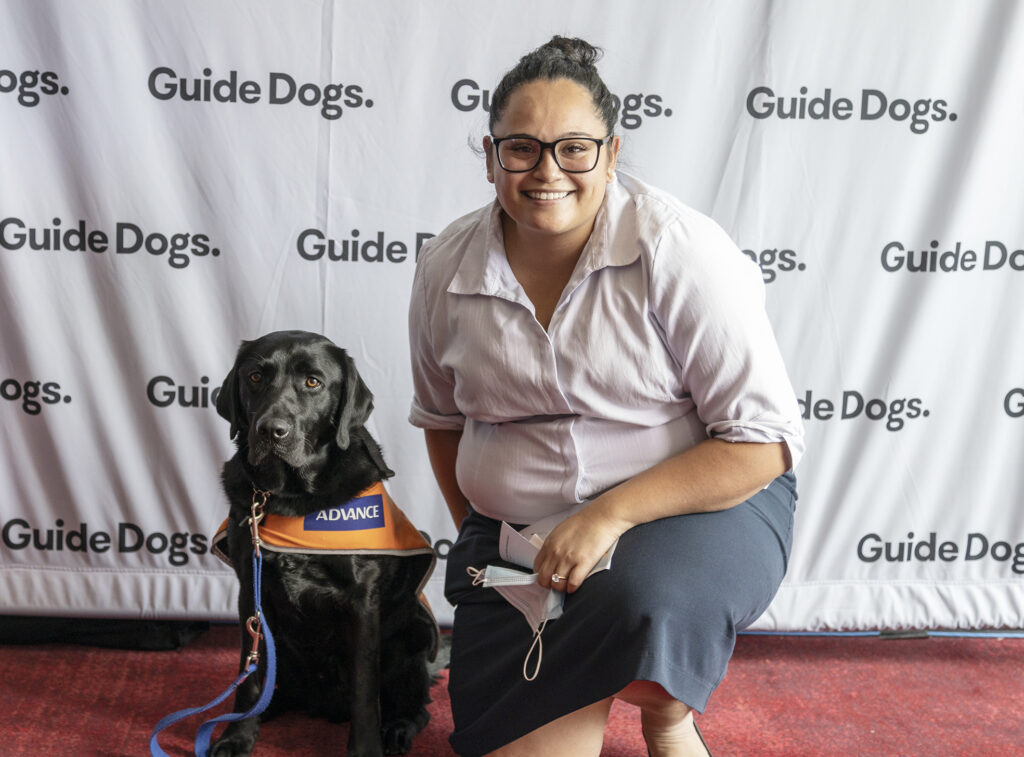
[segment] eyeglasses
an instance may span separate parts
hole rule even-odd
[[[613,137],[610,135],[603,139],[584,137],[574,137],[559,139],[552,142],[545,142],[529,137],[518,137],[492,138],[499,164],[507,172],[515,173],[533,170],[540,163],[544,149],[550,148],[555,161],[559,168],[570,173],[583,173],[591,171],[597,166],[601,146],[607,143]]]

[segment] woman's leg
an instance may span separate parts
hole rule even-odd
[[[574,594],[566,598],[564,617],[549,624],[544,633],[544,660],[540,679],[529,684],[522,680],[522,665],[531,637],[519,611],[492,592],[473,586],[465,567],[488,565],[497,551],[498,527],[475,514],[466,519],[458,541],[448,556],[448,599],[456,606],[449,685],[455,728],[451,741],[456,752],[477,754],[498,749],[511,749],[535,736],[542,745],[535,753],[560,753],[576,739],[562,735],[560,714],[591,736],[579,742],[584,754],[598,755],[608,709],[603,709],[595,723],[583,714],[588,692],[604,697],[620,689],[620,697],[642,707],[645,733],[653,755],[688,754],[681,748],[670,751],[667,738],[675,731],[688,738],[697,735],[691,715],[674,697],[701,711],[724,674],[737,631],[755,620],[769,603],[785,573],[793,516],[792,476],[784,477],[746,503],[724,511],[675,517],[634,528],[621,536],[612,569],[595,574]],[[629,684],[638,680],[662,681],[667,690],[645,688]],[[694,744],[689,754],[707,754]]]
[[[644,738],[652,757],[704,757],[710,754],[696,729],[692,709],[670,696],[659,684],[648,681],[635,681],[613,697],[641,708],[641,720]],[[492,753],[490,757],[595,757],[601,753],[604,733],[613,698],[609,698],[568,714],[537,729]]]
[[[669,695],[661,685],[651,681],[635,681],[613,697],[641,708],[641,720],[644,738],[651,757],[704,757],[710,754],[696,728],[691,708]]]
[[[537,729],[491,753],[491,757],[599,757],[602,747],[604,732],[613,699],[608,698],[563,716]]]

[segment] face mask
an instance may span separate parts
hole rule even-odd
[[[473,585],[493,588],[524,615],[534,635],[534,640],[524,660],[523,669],[524,679],[533,681],[538,674],[543,652],[541,635],[548,621],[556,619],[562,614],[565,597],[564,593],[541,587],[537,582],[537,574],[489,564],[484,570],[470,567],[466,570],[473,578]],[[584,507],[585,502],[569,510],[549,517],[530,525],[521,532],[502,521],[499,539],[499,554],[505,560],[528,569],[532,566],[546,536],[565,518]],[[589,575],[609,567],[615,547],[613,544]],[[528,673],[528,665],[535,648],[537,652],[537,661],[532,673]]]
[[[534,640],[524,660],[523,669],[524,678],[529,681],[534,680],[539,672],[543,651],[541,635],[548,621],[558,618],[563,612],[564,593],[544,588],[537,583],[537,574],[529,574],[513,569],[489,564],[485,569],[467,568],[468,573],[472,576],[474,585],[495,589],[514,607],[522,613],[534,634]],[[535,648],[537,652],[537,660],[532,673],[528,672],[528,665]]]

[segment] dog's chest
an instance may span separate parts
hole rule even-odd
[[[349,555],[310,555],[267,552],[264,558],[264,588],[273,592],[272,586],[280,586],[282,603],[304,614],[312,612],[319,614],[331,609],[346,614],[351,611],[357,611],[373,598],[382,577],[381,564],[371,558]]]

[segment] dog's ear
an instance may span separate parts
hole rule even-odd
[[[230,439],[235,438],[241,426],[245,425],[246,419],[244,410],[240,405],[237,376],[238,360],[236,356],[236,361],[222,383],[215,403],[216,409],[219,415],[230,422]],[[242,342],[242,348],[248,343]]]
[[[337,348],[340,354],[339,359],[344,375],[339,401],[336,439],[339,449],[347,449],[353,441],[353,433],[364,425],[373,410],[372,395],[361,378],[351,357],[342,348]]]
[[[385,462],[379,445],[363,426],[352,433],[353,442],[358,439],[362,442],[364,448],[372,461],[377,468],[381,479],[385,480],[394,476],[394,471],[389,468]]]

